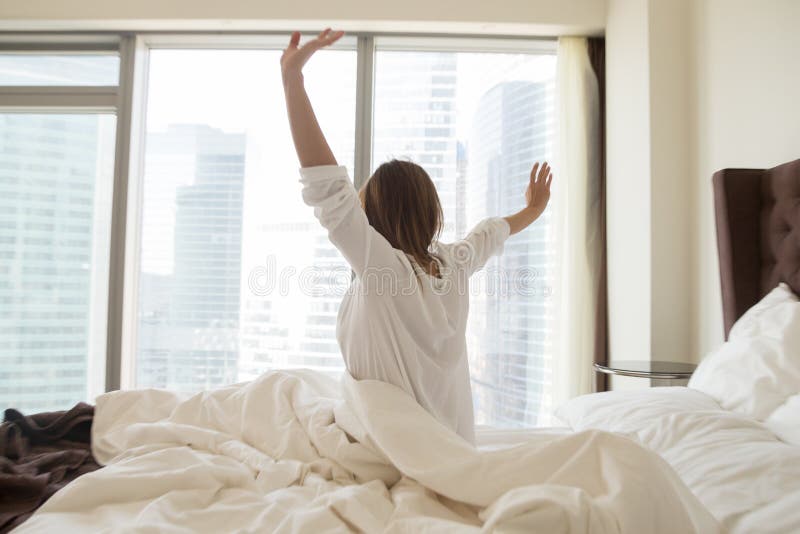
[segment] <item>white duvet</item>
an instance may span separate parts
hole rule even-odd
[[[627,438],[593,430],[562,436],[550,433],[532,434],[522,443],[511,448],[479,452],[437,422],[400,389],[375,381],[355,382],[346,375],[342,384],[309,371],[271,372],[254,381],[188,397],[155,390],[114,392],[98,397],[93,433],[93,453],[106,467],[79,478],[52,497],[17,532],[92,532],[113,531],[162,532],[444,532],[449,531],[546,532],[717,533],[717,522],[663,459]]]

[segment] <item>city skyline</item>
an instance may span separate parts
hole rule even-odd
[[[226,134],[207,126],[175,125],[164,134],[150,134],[153,147],[148,154],[149,185],[176,178],[170,171],[181,164],[187,173],[174,188],[161,189],[162,197],[149,197],[149,213],[174,210],[174,223],[172,240],[174,268],[172,275],[142,273],[140,297],[140,319],[137,362],[137,385],[187,391],[213,388],[237,381],[239,354],[240,278],[242,238],[242,213],[246,140],[243,134]],[[161,205],[151,205],[156,198]],[[147,244],[155,238],[149,235]]]
[[[536,426],[540,415],[551,404],[547,384],[550,366],[547,320],[549,316],[549,301],[541,290],[548,280],[552,255],[547,242],[550,212],[546,210],[537,223],[506,241],[503,254],[487,262],[486,268],[505,275],[499,279],[488,278],[487,283],[509,283],[523,289],[522,275],[534,269],[538,274],[530,291],[505,291],[500,297],[479,293],[472,301],[468,329],[471,373],[476,410],[476,422]],[[471,186],[466,191],[471,225],[488,213],[504,214],[513,213],[524,207],[523,192],[528,185],[531,162],[546,159],[551,151],[552,119],[548,98],[552,100],[552,87],[545,82],[512,81],[496,85],[481,97],[471,141],[474,156],[468,167],[467,181]]]
[[[552,82],[498,81],[478,97],[471,136],[457,137],[458,53],[421,54],[392,52],[380,55],[375,80],[374,166],[391,157],[406,157],[421,164],[430,173],[439,193],[445,215],[444,241],[454,240],[483,218],[521,208],[530,162],[549,153],[552,134],[552,117],[542,110],[552,108]],[[344,285],[341,274],[348,266],[305,206],[292,209],[291,217],[264,214],[252,201],[251,195],[258,180],[245,177],[242,211],[240,288],[227,290],[230,295],[239,295],[238,331],[204,327],[205,337],[226,338],[232,348],[224,354],[202,349],[194,337],[194,351],[183,351],[182,366],[225,369],[229,382],[253,379],[268,369],[306,367],[336,375],[345,368],[335,336],[336,317]],[[545,298],[519,299],[483,295],[474,298],[471,316],[470,353],[478,422],[509,424],[535,423],[542,399],[548,363],[543,321]],[[147,161],[152,198],[146,192],[144,210],[153,214],[150,235],[158,234],[161,243],[143,238],[143,266],[159,264],[156,257],[145,257],[149,243],[175,266],[182,262],[177,236],[170,242],[164,221],[177,220],[176,212],[158,216],[164,182],[158,177],[168,175],[183,187],[192,182],[190,159],[200,157],[200,152],[179,158],[170,131],[211,128],[204,124],[176,124],[148,134],[149,146],[157,151]],[[509,241],[505,256],[487,267],[504,275],[528,263],[533,246],[546,247],[546,216],[539,227]],[[296,275],[288,291],[254,292],[252,276],[265,268]],[[246,175],[259,148],[245,132],[243,165]],[[298,205],[299,191],[284,190],[266,203],[271,207],[277,202]],[[304,268],[313,268],[315,278],[310,291],[299,291],[298,278]],[[494,163],[492,170],[475,168],[490,151],[510,152]],[[196,370],[194,383],[190,380],[184,384],[186,390],[207,388],[206,373]],[[162,295],[166,292],[163,274],[143,285]],[[352,162],[352,145],[345,144],[344,157],[339,161]],[[219,140],[241,134],[212,129]],[[514,314],[525,314],[523,324],[513,327],[510,320]],[[158,162],[158,152],[169,151],[173,162]],[[342,147],[341,134],[328,135],[332,145]],[[142,296],[141,320],[151,315]],[[147,385],[177,387],[175,381]],[[149,361],[140,350],[140,369]],[[498,111],[497,93],[506,107]],[[318,291],[328,285],[339,288],[333,291]],[[162,350],[161,365],[170,359]],[[172,343],[177,336],[162,335]],[[155,350],[151,361],[159,361]]]
[[[279,51],[156,50],[151,53],[146,130],[138,283],[136,356],[133,365],[135,386],[197,391],[253,378],[270,369],[306,367],[336,375],[345,368],[334,333],[339,304],[349,282],[349,268],[301,198],[295,159],[276,69],[252,70],[245,65],[278,61]],[[551,154],[554,57],[544,55],[377,51],[374,96],[372,168],[392,157],[409,158],[426,168],[438,189],[445,216],[444,242],[461,237],[482,218],[510,213],[520,207],[531,162]],[[83,191],[82,211],[70,210],[68,217],[92,223],[66,226],[81,229],[84,246],[63,252],[58,273],[84,272],[73,296],[58,294],[74,303],[74,315],[63,321],[82,321],[72,342],[74,361],[55,364],[67,355],[49,348],[49,360],[30,358],[27,366],[0,374],[0,400],[21,406],[27,392],[50,403],[46,408],[92,397],[104,389],[105,310],[114,116],[99,130],[83,124],[80,135],[67,128],[54,152],[45,122],[28,144],[62,162],[62,173],[79,173],[81,185],[67,179],[58,185]],[[491,291],[498,278],[514,278],[521,267],[537,269],[538,283],[548,284],[547,213],[533,229],[508,240],[505,256],[490,262],[474,284],[468,341],[478,423],[509,425],[536,424],[548,401],[547,297],[500,294]],[[305,81],[319,119],[339,162],[353,174],[355,149],[355,51],[325,51],[325,61],[311,65]],[[18,274],[17,289],[50,268],[37,268],[31,256],[54,258],[58,252],[20,245],[20,228],[41,228],[41,239],[57,239],[61,220],[35,220],[28,216],[43,207],[14,196],[4,199],[21,217],[0,220],[0,268]],[[7,358],[48,342],[27,332],[28,317],[46,317],[49,312],[22,306],[18,289],[11,290],[17,337],[7,337],[1,357]],[[43,195],[43,191],[24,188],[40,183],[11,170],[5,179],[16,195]],[[263,291],[258,272],[293,273],[286,290]],[[41,390],[25,391],[23,385],[37,383],[42,365],[48,366],[48,388],[64,392],[42,398]],[[16,151],[7,134],[5,151]],[[92,173],[84,163],[97,163]],[[334,71],[338,83],[328,83]]]
[[[115,117],[107,114],[10,114],[0,114],[0,287],[0,393],[0,406],[37,411],[72,405],[104,390],[106,304],[108,276],[108,257]]]

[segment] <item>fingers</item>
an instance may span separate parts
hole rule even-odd
[[[337,41],[343,36],[344,36],[345,32],[341,30],[340,30],[336,32],[329,38],[330,40],[328,44],[332,44]]]
[[[281,62],[282,72],[299,71],[316,51],[332,44],[339,40],[346,33],[343,31],[332,32],[331,28],[326,28],[314,39],[310,40],[299,46],[301,35],[299,31],[292,32],[289,44],[281,56]]]
[[[544,181],[548,175],[550,171],[550,167],[548,163],[546,162],[545,161],[539,171],[537,178],[537,181]]]
[[[544,189],[549,193],[552,180],[552,169],[548,162],[537,162],[533,165],[530,176],[530,183],[529,188],[533,191]]]
[[[536,162],[531,170],[530,179],[531,186],[542,186],[549,187],[549,181],[551,178],[551,168],[548,162],[546,161],[542,163]]]
[[[535,182],[536,177],[537,175],[537,171],[540,165],[538,161],[533,165],[533,167],[531,171],[530,178],[532,183]]]
[[[331,33],[329,29],[325,35],[322,39],[322,46],[328,46],[334,43],[340,39],[344,35],[344,31],[339,30]]]
[[[313,43],[315,47],[320,48],[330,45],[337,41],[343,36],[345,32],[340,30],[335,32],[332,32],[331,28],[326,28],[319,33],[316,39],[309,44]]]

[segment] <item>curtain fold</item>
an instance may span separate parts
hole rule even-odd
[[[553,226],[558,270],[554,278],[553,298],[554,310],[552,381],[553,407],[573,397],[593,391],[594,375],[593,366],[598,330],[598,307],[603,251],[601,172],[600,123],[600,101],[597,80],[588,55],[588,39],[578,37],[561,37],[558,44],[556,92],[558,133],[556,139],[552,198],[555,218]]]
[[[598,83],[599,109],[599,131],[597,143],[600,150],[599,189],[600,201],[599,225],[601,240],[601,256],[599,270],[599,281],[597,307],[594,362],[604,364],[609,363],[608,332],[607,258],[606,211],[606,171],[605,96],[605,39],[602,37],[588,38],[588,51],[589,59]],[[595,391],[605,391],[609,389],[609,375],[602,373],[595,373]]]

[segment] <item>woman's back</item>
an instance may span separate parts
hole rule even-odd
[[[509,224],[502,217],[483,220],[464,240],[451,244],[434,243],[430,251],[437,261],[439,276],[428,274],[411,255],[395,248],[371,226],[343,166],[320,166],[300,169],[304,200],[315,208],[315,213],[329,233],[329,237],[349,261],[356,275],[341,305],[337,323],[337,337],[348,370],[355,379],[374,379],[394,384],[411,395],[439,420],[468,440],[473,441],[473,414],[465,334],[469,303],[468,277],[492,255],[500,252],[509,232]]]

